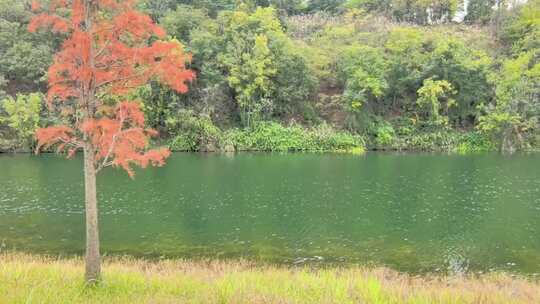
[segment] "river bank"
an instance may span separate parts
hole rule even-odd
[[[414,132],[405,134],[397,134],[393,131],[376,135],[372,134],[359,135],[344,131],[339,131],[326,126],[321,126],[311,129],[299,126],[293,126],[285,127],[276,123],[262,123],[252,130],[238,129],[233,129],[222,131],[216,128],[209,128],[212,132],[206,129],[189,132],[168,138],[161,138],[152,144],[156,146],[165,146],[174,152],[220,152],[224,153],[237,152],[324,152],[362,154],[367,151],[433,152],[464,154],[499,151],[499,144],[491,140],[479,132],[460,130],[447,130]],[[3,139],[0,135],[0,153],[28,153],[33,152],[33,148],[20,143],[17,139]],[[539,147],[538,143],[534,141],[517,146],[511,151],[537,151]]]
[[[81,258],[60,258],[11,253],[2,253],[0,257],[0,303],[219,303],[540,303],[540,283],[506,274],[491,274],[479,277],[414,277],[382,268],[361,268],[357,267],[321,269],[295,268],[256,265],[243,261],[230,262],[216,261],[196,262],[181,260],[168,260],[153,262],[128,258],[104,258],[104,281],[97,287],[88,288],[83,285],[84,264]]]
[[[308,127],[296,124],[285,126],[276,122],[262,122],[249,129],[243,129],[235,128],[222,130],[209,122],[199,121],[196,125],[188,130],[174,134],[164,134],[165,136],[156,140],[152,145],[168,147],[172,152],[325,152],[362,154],[367,151],[441,152],[463,154],[497,151],[501,150],[501,143],[476,130],[472,130],[445,128],[425,129],[387,127],[377,131],[357,133],[337,129],[325,123],[315,127]],[[35,149],[28,147],[32,140],[3,136],[0,132],[0,152],[30,152]],[[533,151],[539,149],[538,138],[520,142],[510,151]]]

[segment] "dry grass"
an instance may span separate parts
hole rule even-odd
[[[339,268],[320,270],[264,266],[255,266],[247,262],[193,262],[180,260],[153,262],[130,259],[106,259],[104,267],[104,280],[98,287],[85,287],[82,279],[84,267],[80,259],[62,259],[13,253],[0,254],[0,303],[193,303],[476,303],[540,303],[540,284],[521,278],[515,278],[502,274],[493,274],[478,278],[463,277],[459,278],[428,277],[416,278],[394,272],[387,269]]]

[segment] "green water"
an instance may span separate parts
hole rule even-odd
[[[369,154],[365,156],[303,154],[243,154],[232,156],[221,155],[175,154],[164,168],[139,171],[135,180],[129,180],[124,172],[112,169],[104,172],[98,179],[102,249],[107,254],[125,254],[148,257],[179,257],[246,258],[268,262],[292,264],[363,264],[385,266],[408,272],[452,272],[501,270],[534,275],[540,272],[540,154],[510,156],[492,155],[465,156]],[[80,159],[68,161],[53,155],[39,156],[0,156],[0,248],[33,252],[59,254],[80,254],[84,249],[83,185]]]

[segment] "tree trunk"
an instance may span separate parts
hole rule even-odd
[[[98,223],[98,212],[96,188],[96,171],[94,158],[95,154],[94,149],[91,144],[87,144],[84,150],[84,166],[85,188],[86,227],[86,272],[85,276],[86,282],[92,284],[98,282],[100,278],[101,267],[100,262],[99,236]]]

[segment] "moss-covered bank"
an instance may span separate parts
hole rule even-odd
[[[105,259],[104,280],[98,287],[85,287],[83,281],[83,261],[76,258],[65,259],[9,253],[0,255],[0,303],[52,303],[56,304],[67,303],[476,303],[540,303],[540,283],[503,274],[492,274],[481,277],[412,277],[385,269],[343,268],[322,269],[290,268],[254,265],[247,262],[222,262],[218,261],[194,262],[180,260],[153,262],[129,259]]]

